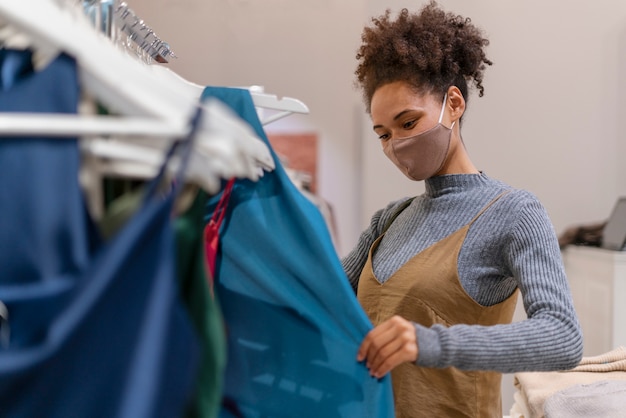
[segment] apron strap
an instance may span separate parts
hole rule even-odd
[[[383,229],[380,235],[378,236],[380,236],[384,235],[391,225],[395,219],[399,216],[401,212],[409,206],[415,198],[416,197],[411,197],[405,201],[400,204],[392,215],[387,221],[384,225]]]
[[[404,210],[412,203],[415,197],[411,197],[405,201],[400,204],[390,218],[386,222],[379,236],[384,235],[391,225],[400,214]],[[469,223],[470,225],[477,219],[492,205],[496,202],[502,197],[511,192],[511,189],[504,191],[498,195],[484,207],[481,210]]]
[[[490,207],[495,203],[502,197],[511,192],[511,189],[502,192],[493,199],[484,207],[480,210],[478,214],[476,214],[474,218],[470,221],[468,225],[471,225],[475,221]]]

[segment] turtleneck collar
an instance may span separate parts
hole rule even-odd
[[[425,195],[432,198],[435,198],[446,194],[459,192],[483,186],[487,184],[491,181],[487,175],[482,172],[475,174],[449,174],[432,177],[425,180]]]

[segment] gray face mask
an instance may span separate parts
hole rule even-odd
[[[383,150],[389,159],[410,179],[416,181],[424,180],[433,176],[441,169],[444,163],[449,149],[454,121],[450,129],[441,124],[443,116],[447,97],[446,93],[438,122],[433,128],[411,137],[395,139],[384,142]]]

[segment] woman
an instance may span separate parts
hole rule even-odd
[[[415,181],[425,180],[425,193],[412,199],[402,199],[375,213],[354,250],[341,261],[361,303],[375,326],[361,345],[356,359],[364,361],[374,377],[381,377],[391,370],[397,417],[432,416],[501,417],[500,381],[502,373],[569,369],[577,365],[582,355],[582,336],[573,305],[555,231],[546,212],[535,196],[526,191],[514,189],[478,170],[469,157],[461,136],[461,122],[468,98],[468,84],[473,83],[482,97],[483,70],[491,64],[484,51],[488,41],[469,19],[447,13],[432,2],[414,14],[405,9],[393,20],[389,10],[364,29],[356,75],[384,153],[406,176]],[[522,322],[511,323],[519,292],[528,318]]]

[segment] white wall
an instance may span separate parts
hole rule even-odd
[[[494,64],[485,72],[485,97],[472,96],[462,132],[471,157],[481,170],[514,186],[527,189],[537,194],[548,210],[558,232],[571,225],[593,222],[607,217],[618,194],[626,193],[626,164],[621,162],[626,150],[620,131],[621,122],[626,116],[626,103],[622,93],[626,85],[626,3],[619,1],[582,2],[526,0],[522,1],[483,0],[475,3],[459,0],[441,0],[441,4],[447,9],[469,17],[486,31],[491,43],[487,51]],[[385,171],[383,178],[369,179],[370,195],[385,187],[387,194],[412,194],[411,186],[402,182],[392,191],[398,177]],[[415,1],[370,0],[370,14],[380,14],[386,6],[396,10],[402,7],[414,7]],[[366,203],[366,212],[370,212],[383,203],[370,198]],[[367,154],[367,161],[385,163],[384,158]]]
[[[607,218],[618,195],[626,193],[626,142],[622,136],[622,123],[626,114],[626,2],[615,0],[588,2],[525,0],[440,0],[443,7],[469,17],[485,30],[491,41],[487,56],[495,62],[485,73],[485,97],[472,96],[462,132],[469,152],[477,166],[489,175],[535,193],[545,205],[559,233],[568,226],[593,222]],[[319,192],[334,205],[339,227],[340,254],[344,254],[353,246],[372,213],[393,198],[421,193],[424,185],[406,180],[382,154],[360,102],[359,92],[353,88],[355,56],[363,26],[370,16],[381,14],[385,8],[417,7],[425,1],[376,0],[267,0],[260,2],[245,0],[128,0],[130,5],[180,57],[170,66],[189,80],[202,84],[239,86],[261,84],[268,92],[298,98],[310,106],[310,116],[292,116],[272,129],[297,129],[317,132],[321,139]],[[507,392],[504,399],[505,412],[510,404],[511,394]]]

